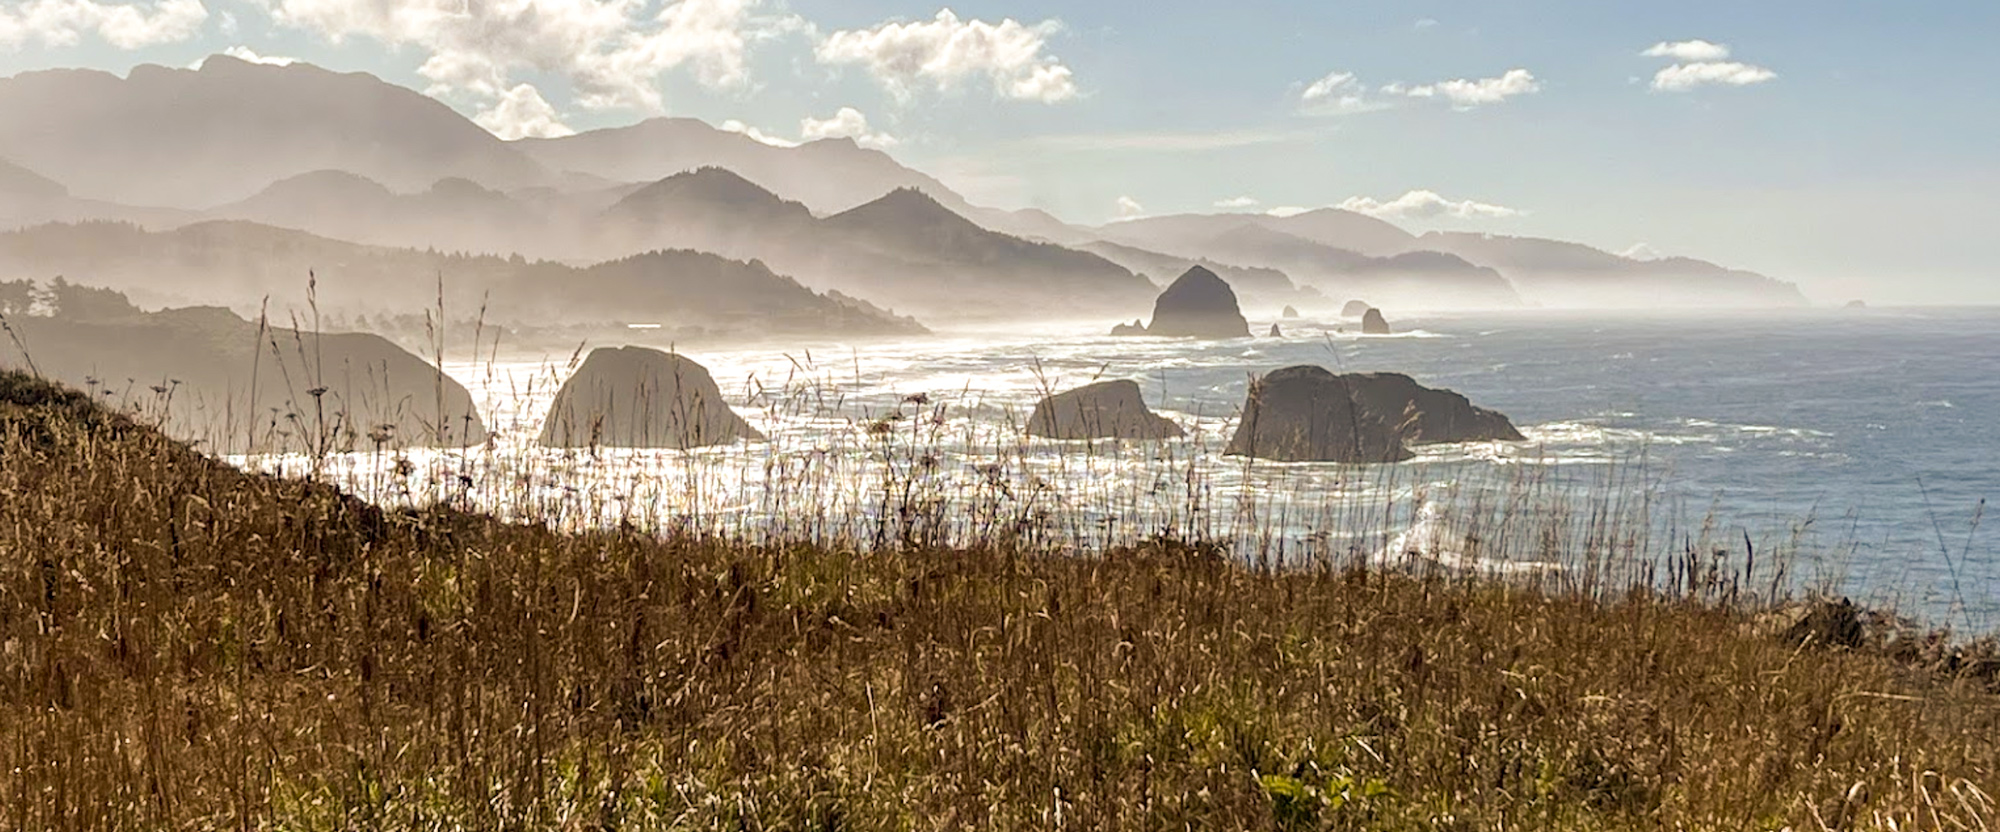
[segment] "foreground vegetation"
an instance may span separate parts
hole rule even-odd
[[[1795,626],[1765,627],[1759,614],[1709,591],[1723,576],[1610,593],[1357,562],[1267,570],[1200,541],[1162,539],[1100,553],[748,544],[627,529],[569,535],[444,508],[387,511],[312,482],[243,474],[73,394],[11,372],[0,376],[0,828],[13,829],[1125,829],[1989,829],[2000,819],[2000,705],[1989,666],[1871,645],[1829,606]]]

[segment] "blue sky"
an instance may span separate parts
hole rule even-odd
[[[160,0],[121,10],[112,0],[0,0],[0,74],[57,66],[185,65],[230,47],[374,74],[436,95],[503,134],[592,129],[664,114],[700,117],[782,142],[822,135],[857,135],[989,205],[1043,207],[1075,222],[1100,222],[1123,215],[1350,205],[1420,230],[1435,228],[1560,237],[1620,251],[1636,246],[1702,257],[1798,281],[1818,300],[2000,301],[1988,240],[2000,218],[2000,104],[1987,67],[2000,6],[1987,0],[1906,4],[1782,1],[1643,4],[1577,0],[1446,2],[957,2],[948,7],[882,0],[526,0],[467,4],[469,0]]]

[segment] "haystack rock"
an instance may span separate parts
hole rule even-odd
[[[1252,383],[1238,426],[1225,453],[1281,461],[1325,461],[1358,464],[1397,462],[1413,457],[1407,445],[1475,441],[1521,441],[1523,437],[1504,415],[1475,406],[1456,392],[1423,387],[1404,374],[1378,373],[1336,375],[1319,366],[1301,365],[1276,370]]]
[[[1147,328],[1147,334],[1170,337],[1226,338],[1247,337],[1251,334],[1247,321],[1242,314],[1235,293],[1225,281],[1204,267],[1191,267],[1157,298],[1153,317]]]
[[[1148,334],[1144,323],[1138,319],[1130,324],[1121,323],[1114,326],[1110,334],[1114,336],[1140,336]]]
[[[1282,337],[1283,334],[1279,324],[1273,323],[1270,328],[1268,335],[1268,337]]]
[[[1300,317],[1300,314],[1296,308],[1290,305],[1286,305],[1282,310],[1281,317],[1288,319],[1295,319]]]
[[[1340,313],[1343,318],[1355,318],[1364,316],[1373,306],[1361,300],[1351,300],[1344,304]]]
[[[707,369],[684,356],[639,347],[596,348],[559,392],[539,438],[542,445],[553,447],[579,447],[592,446],[683,449],[765,438],[730,408]]]
[[[1028,433],[1034,436],[1065,440],[1081,440],[1107,438],[1153,440],[1176,438],[1185,434],[1173,421],[1151,412],[1144,403],[1139,385],[1130,379],[1096,383],[1047,397],[1038,403],[1029,420]]]
[[[1386,335],[1391,334],[1391,329],[1379,309],[1371,308],[1365,311],[1362,322],[1362,333],[1369,335]]]

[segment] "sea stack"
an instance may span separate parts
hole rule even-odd
[[[1285,305],[1282,310],[1281,317],[1287,319],[1295,319],[1300,317],[1300,314],[1296,308],[1290,305]]]
[[[1391,334],[1391,329],[1379,309],[1368,308],[1363,316],[1362,325],[1362,333],[1368,335],[1386,335]]]
[[[541,444],[551,447],[691,448],[765,438],[728,407],[717,384],[705,368],[684,356],[640,347],[596,348],[560,390],[540,435]]]
[[[1344,304],[1340,313],[1343,318],[1356,318],[1364,316],[1373,307],[1365,301],[1359,300],[1350,300]]]
[[[1282,337],[1283,334],[1278,323],[1273,323],[1268,333],[1268,337],[1274,337],[1272,338]]]
[[[1325,461],[1358,464],[1397,462],[1413,457],[1407,445],[1475,441],[1520,441],[1524,438],[1503,414],[1473,406],[1465,397],[1452,391],[1422,387],[1406,375],[1383,373],[1337,375],[1319,366],[1299,365],[1275,371],[1253,382],[1226,454],[1281,461]]]
[[[1147,327],[1147,334],[1169,337],[1223,338],[1248,337],[1251,333],[1234,292],[1226,282],[1205,267],[1193,266],[1158,296],[1152,320]]]
[[[1064,440],[1082,440],[1106,438],[1152,440],[1176,438],[1185,434],[1173,421],[1149,411],[1145,404],[1138,384],[1130,379],[1100,382],[1046,397],[1038,403],[1029,420],[1028,433],[1034,436]]]
[[[1114,336],[1140,336],[1148,334],[1146,327],[1142,321],[1136,320],[1129,324],[1121,323],[1114,326],[1110,334]]]

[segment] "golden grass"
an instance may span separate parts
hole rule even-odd
[[[1753,627],[1753,611],[1700,601],[1698,592],[1565,593],[1559,586],[1353,564],[1272,570],[1198,543],[1163,540],[1092,554],[896,545],[859,549],[655,536],[631,529],[569,535],[444,508],[387,512],[320,484],[240,473],[64,390],[0,373],[0,829],[1625,829],[1988,829],[2000,822],[2000,701],[1981,681],[1916,669],[1879,652],[1794,644]]]

